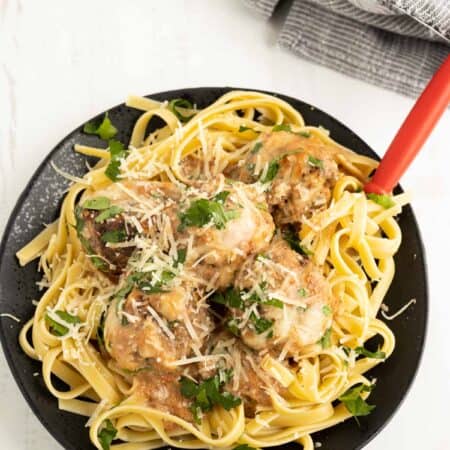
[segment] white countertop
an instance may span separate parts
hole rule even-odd
[[[74,128],[95,114],[123,101],[128,93],[143,94],[184,87],[229,85],[277,91],[310,102],[344,122],[381,154],[413,104],[412,100],[347,77],[304,61],[276,46],[276,27],[256,17],[243,6],[240,0],[221,1],[181,0],[150,1],[88,0],[67,1],[47,0],[0,0],[0,227],[1,231],[19,194],[40,162],[59,140]],[[450,188],[449,160],[450,148],[450,115],[448,111],[404,179],[402,184],[413,193],[413,202],[427,250],[430,286],[430,321],[425,353],[419,373],[410,393],[392,421],[366,448],[370,450],[424,449],[429,450],[450,450],[448,407],[450,400],[450,301],[447,287],[450,219],[449,208]],[[60,449],[58,445],[33,415],[19,392],[2,355],[0,359],[0,448],[9,450]]]

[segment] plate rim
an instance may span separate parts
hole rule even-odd
[[[409,204],[411,219],[415,229],[415,233],[422,258],[424,303],[423,304],[424,311],[422,336],[417,354],[417,363],[409,378],[402,397],[394,406],[380,425],[360,443],[353,450],[361,450],[371,442],[392,420],[410,393],[413,385],[416,381],[418,373],[421,367],[429,330],[429,282],[427,258],[420,229],[413,207]],[[34,171],[18,197],[10,213],[2,234],[0,245],[0,266],[3,264],[8,238],[20,208],[29,193],[33,188],[35,182],[65,142],[80,131],[84,124],[110,111],[122,106],[126,106],[125,101],[113,106],[101,112],[79,125],[57,142],[44,158]],[[202,86],[198,87],[185,87],[167,90],[145,95],[144,97],[149,98],[167,95],[169,98],[172,93],[186,91],[186,92],[211,90],[223,92],[217,98],[232,90],[257,92],[273,96],[288,102],[300,102],[327,117],[344,129],[349,135],[353,135],[368,148],[376,159],[380,160],[379,156],[369,144],[344,123],[325,111],[305,101],[282,93],[250,88],[223,86]],[[66,449],[66,435],[58,432],[58,428],[53,427],[43,416],[38,405],[29,393],[26,385],[18,375],[19,370],[14,364],[14,358],[7,345],[4,331],[5,321],[0,319],[0,339],[4,355],[8,365],[10,373],[24,398],[28,406],[50,436]],[[0,278],[0,295],[5,296],[2,280]],[[17,339],[23,325],[21,321]],[[403,190],[399,183],[398,189]]]

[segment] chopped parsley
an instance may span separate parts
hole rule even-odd
[[[387,358],[385,352],[379,351],[372,352],[368,350],[363,347],[356,347],[354,350],[356,354],[375,359],[383,359]]]
[[[304,247],[300,244],[300,240],[296,232],[293,227],[286,227],[282,232],[282,236],[284,240],[288,243],[291,248],[298,253],[304,256],[309,256],[313,254],[312,251]]]
[[[275,125],[272,129],[273,132],[277,132],[282,131],[291,132],[291,126],[288,124],[277,124],[279,125]]]
[[[125,241],[127,237],[127,234],[125,230],[121,229],[116,229],[118,230],[111,230],[107,231],[101,235],[101,238],[102,242],[107,243],[117,243]]]
[[[110,207],[110,201],[111,200],[106,197],[97,197],[85,201],[83,204],[83,208],[87,209],[96,210],[100,210],[98,211],[104,210]]]
[[[112,205],[112,206],[108,208],[103,210],[95,219],[96,224],[97,223],[101,223],[111,218],[116,216],[124,211],[123,208],[120,207],[116,205]]]
[[[109,140],[109,151],[111,156],[110,161],[105,171],[105,175],[113,181],[115,182],[119,179],[120,171],[120,167],[121,161],[127,157],[128,153],[128,149],[125,149],[123,144],[119,141],[115,140]]]
[[[117,435],[117,431],[110,420],[108,418],[107,421],[106,419],[102,428],[98,433],[98,439],[101,445],[103,450],[109,450],[112,442],[116,436]]]
[[[332,313],[332,311],[329,305],[325,305],[322,307],[322,311],[325,316],[330,316]]]
[[[250,130],[255,131],[251,129],[253,128],[251,128],[244,126],[240,125],[242,126],[240,126],[238,131],[240,132],[244,132]]]
[[[319,168],[323,169],[323,161],[314,157],[315,156],[309,155],[308,158],[308,163],[310,166]]]
[[[213,197],[213,200],[219,203],[224,204],[230,193],[229,191],[221,191]]]
[[[280,166],[279,162],[279,158],[274,158],[269,164],[266,174],[260,180],[261,183],[268,183],[272,181],[276,176],[279,170]]]
[[[307,291],[306,289],[302,287],[302,289],[301,287],[298,291],[299,296],[302,297],[306,297],[307,295]]]
[[[168,106],[169,110],[173,112],[178,119],[182,122],[186,122],[190,120],[195,114],[196,113],[194,113],[190,115],[184,115],[178,108],[193,110],[194,108],[192,104],[189,100],[185,99],[177,98],[179,99],[174,99],[170,101]]]
[[[218,371],[218,373],[212,377],[207,379],[200,383],[195,382],[189,378],[182,376],[179,381],[181,394],[192,401],[191,408],[196,423],[201,424],[201,413],[211,411],[214,406],[218,405],[223,407],[224,409],[229,410],[240,405],[242,401],[239,397],[233,396],[230,392],[224,391],[224,387],[231,379],[233,375],[231,370]]]
[[[233,449],[234,450],[256,450],[255,448],[251,447],[247,444],[242,444],[238,446]]]
[[[51,332],[55,335],[60,337],[66,335],[69,331],[69,329],[49,316],[48,312],[45,316],[45,320],[49,327]],[[62,320],[70,324],[77,324],[81,323],[81,319],[77,316],[72,315],[65,311],[59,310],[54,313],[59,316]]]
[[[221,304],[233,309],[245,310],[255,303],[266,306],[270,306],[282,309],[284,305],[282,301],[265,295],[265,298],[260,298],[256,292],[249,295],[247,291],[239,291],[236,289],[231,287],[223,292],[217,292],[211,297],[211,301],[218,304]],[[273,326],[274,321],[272,320],[257,316],[253,311],[249,317],[249,322],[251,326],[257,334],[261,334],[267,331]],[[242,321],[238,318],[233,318],[226,321],[226,326],[229,331],[236,336],[240,336],[240,330],[239,325]],[[262,282],[260,287],[264,294],[265,286]]]
[[[318,342],[322,347],[324,349],[329,348],[331,345],[331,328],[328,328],[325,332],[324,334]]]
[[[95,135],[99,136],[102,140],[108,140],[114,137],[118,132],[117,128],[113,125],[108,116],[108,113],[106,113],[101,123],[91,122],[86,123],[83,128],[83,132],[87,134]]]
[[[186,260],[187,253],[187,249],[185,248],[179,248],[177,251],[177,256],[174,262],[174,267],[178,267],[180,264],[184,264]]]
[[[274,320],[270,319],[267,319],[263,317],[258,317],[253,313],[251,313],[250,318],[250,320],[257,334],[261,334],[265,332],[271,328],[273,326]]]
[[[396,205],[394,201],[390,195],[382,194],[369,193],[368,192],[367,197],[376,203],[387,209],[392,207]]]
[[[305,130],[301,131],[300,131],[296,133],[297,135],[307,138],[311,137],[311,133],[309,131]]]
[[[375,405],[370,405],[359,395],[363,392],[369,392],[373,389],[374,385],[369,385],[361,384],[358,386],[352,387],[339,397],[339,401],[340,401],[344,404],[346,408],[355,418],[361,416],[367,416],[374,408],[375,410]]]
[[[238,217],[238,211],[234,210],[224,210],[223,203],[228,195],[228,191],[225,191],[218,194],[211,200],[203,199],[199,199],[192,201],[188,209],[180,214],[179,213],[180,223],[178,228],[180,232],[186,228],[192,226],[201,227],[211,223],[218,229],[224,229],[227,222]]]
[[[254,154],[258,153],[261,149],[263,145],[263,143],[261,142],[256,142],[250,153],[253,154]]]

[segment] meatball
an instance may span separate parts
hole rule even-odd
[[[295,356],[305,346],[317,343],[331,325],[334,303],[329,284],[313,262],[293,251],[283,239],[276,237],[266,253],[250,260],[243,266],[235,281],[235,290],[239,292],[240,302],[234,304],[240,306],[230,308],[231,318],[228,323],[249,347],[257,350],[270,349],[276,351],[283,351],[286,356]]]
[[[260,138],[237,171],[237,178],[247,183],[251,183],[259,179],[263,182],[271,180],[271,186],[267,194],[267,200],[277,225],[301,222],[303,217],[309,218],[316,212],[326,209],[330,201],[332,190],[338,176],[338,167],[333,157],[335,150],[330,146],[324,143],[316,136],[307,134],[302,135],[281,131],[264,135]]]
[[[105,342],[107,350],[119,368],[132,372],[149,367],[162,367],[166,370],[176,370],[175,361],[189,356],[195,348],[199,349],[212,329],[213,323],[210,318],[206,304],[193,296],[192,286],[166,286],[164,290],[151,288],[160,292],[145,293],[145,286],[141,283],[127,294],[125,298],[121,298],[121,291],[118,292],[116,300],[112,302],[107,313],[105,323]]]
[[[187,254],[186,266],[194,270],[196,274],[216,288],[223,288],[229,285],[233,281],[235,274],[249,255],[264,251],[268,246],[273,235],[275,227],[263,194],[257,191],[255,187],[238,182],[230,184],[224,184],[222,174],[215,182],[203,183],[199,184],[195,195],[189,199],[189,204],[180,212],[181,226],[185,231],[186,235],[192,237],[193,241],[191,251]],[[210,214],[206,221],[196,220],[206,214]],[[192,220],[188,219],[193,216]]]
[[[76,208],[78,236],[85,250],[91,258],[93,264],[113,281],[117,281],[126,268],[129,259],[135,249],[132,240],[137,235],[144,235],[149,236],[159,233],[158,222],[161,222],[161,217],[168,217],[173,223],[176,219],[176,202],[180,196],[179,190],[172,183],[150,182],[124,182],[113,184],[104,190],[96,192],[95,196],[89,197]]]

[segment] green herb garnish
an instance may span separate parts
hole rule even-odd
[[[225,191],[217,195],[214,200],[200,199],[192,201],[188,209],[179,215],[180,220],[179,231],[183,231],[185,228],[193,226],[201,227],[211,223],[218,229],[224,229],[227,222],[238,217],[238,212],[235,210],[226,211],[223,206],[223,204],[228,194],[224,195]],[[216,200],[217,196],[221,196]]]
[[[174,267],[178,267],[180,264],[184,264],[186,260],[187,253],[187,249],[185,248],[181,248],[177,250],[177,257],[175,261],[174,262]]]
[[[232,371],[226,370],[220,372],[200,383],[198,383],[186,377],[181,377],[179,381],[180,385],[180,390],[183,396],[191,400],[191,410],[197,423],[201,423],[201,414],[212,410],[215,405],[222,406],[224,409],[229,410],[240,405],[242,401],[239,397],[235,397],[229,392],[223,390],[226,383],[232,379]]]
[[[256,450],[255,448],[251,447],[247,444],[242,444],[238,446],[233,449],[234,450]]]
[[[344,404],[346,408],[355,418],[361,416],[367,416],[374,408],[375,410],[375,405],[370,405],[359,395],[363,392],[369,392],[373,389],[373,385],[369,385],[361,384],[361,385],[353,387],[348,390],[343,394],[339,398],[339,402],[340,401]]]
[[[109,118],[107,113],[106,113],[101,123],[89,122],[84,125],[83,129],[84,133],[96,135],[100,137],[101,139],[106,140],[110,139],[116,135],[118,131],[116,127],[114,127]]]
[[[272,160],[269,164],[268,169],[264,177],[260,179],[261,184],[262,183],[268,183],[272,181],[274,179],[278,172],[280,167],[279,160],[278,158]]]
[[[300,131],[296,133],[297,135],[307,138],[311,137],[311,133],[308,131]]]
[[[261,334],[268,330],[273,326],[274,320],[270,319],[267,319],[263,317],[257,317],[253,312],[250,316],[250,320],[253,325],[255,330],[257,334]]]
[[[387,358],[385,352],[380,351],[372,352],[368,350],[363,347],[356,347],[354,350],[356,354],[375,359],[383,359]]]
[[[291,248],[298,253],[304,256],[309,256],[313,254],[312,251],[304,247],[300,244],[300,240],[297,233],[292,227],[287,227],[282,232],[282,236],[284,240],[288,243]]]
[[[234,288],[230,287],[222,293],[216,292],[211,298],[212,302],[220,304],[225,305],[231,308],[237,308],[241,310],[245,310],[245,304],[241,297],[240,292]]]
[[[98,439],[101,445],[103,450],[109,450],[112,442],[116,436],[117,435],[117,431],[110,420],[106,419],[102,428],[98,433]]]
[[[392,207],[395,206],[395,203],[391,196],[383,194],[367,193],[367,197],[376,203],[387,209]]]
[[[185,99],[177,98],[179,99],[174,99],[170,101],[168,106],[169,110],[173,112],[178,119],[182,122],[186,122],[190,120],[195,114],[196,113],[194,113],[190,115],[184,115],[178,108],[188,109],[189,110],[194,110],[193,106],[191,102]]]
[[[302,287],[302,289],[301,287],[298,291],[299,296],[302,297],[306,297],[307,295],[307,291],[306,289]]]
[[[263,145],[263,143],[261,142],[256,142],[250,153],[253,154],[254,154],[258,153],[261,149]]]
[[[329,305],[325,305],[322,307],[322,311],[325,316],[330,316],[332,313],[331,307]]]
[[[45,316],[45,321],[49,326],[50,330],[53,334],[61,337],[65,335],[69,332],[69,329],[64,325],[51,318],[48,313]],[[70,324],[76,324],[81,323],[81,319],[77,316],[72,315],[65,311],[59,310],[54,313],[59,316],[62,320]]]
[[[273,132],[277,132],[282,131],[291,132],[291,126],[288,124],[277,124],[279,125],[275,125],[272,129]]]
[[[127,237],[127,235],[126,231],[122,229],[117,229],[119,230],[114,230],[106,231],[106,232],[102,234],[101,238],[102,242],[107,243],[117,243],[125,241]]]
[[[309,155],[308,158],[308,164],[314,167],[315,167],[323,169],[323,161],[314,157],[314,156]]]
[[[96,224],[97,223],[101,223],[107,220],[108,219],[116,216],[124,211],[123,208],[120,207],[116,205],[115,205],[103,210],[95,219]]]
[[[110,207],[110,201],[111,200],[106,197],[97,197],[85,201],[83,204],[83,208],[87,209],[96,210],[104,210]]]
[[[331,345],[331,328],[328,328],[325,332],[324,334],[318,342],[322,347],[324,349],[329,348]]]
[[[252,130],[253,129],[245,126],[240,125],[242,126],[240,126],[238,131],[240,132],[244,132],[250,130],[254,131]]]
[[[109,151],[111,156],[110,161],[105,171],[105,175],[113,181],[118,181],[120,173],[120,168],[121,160],[125,159],[128,154],[128,150],[124,148],[123,144],[116,140],[109,140]]]
[[[226,200],[230,193],[229,191],[221,191],[213,197],[213,201],[215,201],[221,204],[224,204]]]

